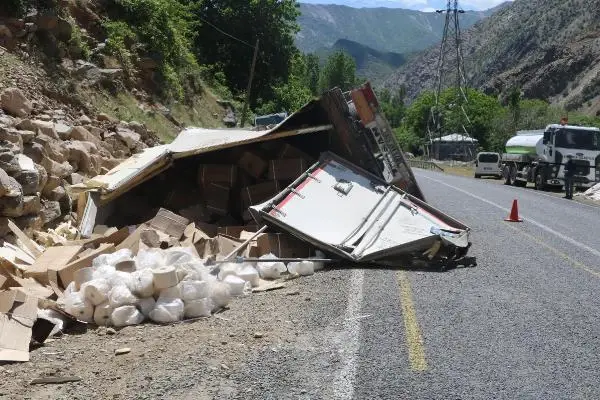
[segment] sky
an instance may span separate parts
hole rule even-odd
[[[424,11],[433,11],[437,9],[443,8],[447,5],[445,0],[300,0],[300,2],[315,4],[336,4],[347,5],[353,7],[379,7],[402,8]],[[469,10],[486,10],[506,1],[504,0],[459,0],[459,4],[462,9]]]

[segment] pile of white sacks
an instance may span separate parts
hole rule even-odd
[[[600,183],[593,186],[583,193],[583,197],[584,196],[592,200],[595,200],[600,201]]]
[[[293,262],[286,265],[282,262],[267,261],[255,263],[222,263],[216,275],[211,274],[211,269],[188,248],[179,247],[166,250],[156,249],[140,250],[136,257],[127,249],[96,257],[91,268],[79,270],[74,281],[65,289],[64,306],[66,311],[80,320],[102,326],[120,327],[139,324],[148,319],[158,323],[169,323],[191,318],[210,317],[212,313],[228,305],[232,298],[249,294],[252,288],[260,285],[260,279],[276,279],[286,273],[302,275],[310,275],[323,266],[319,263],[310,261]],[[277,259],[273,254],[260,257],[265,260]]]

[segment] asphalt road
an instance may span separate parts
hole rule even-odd
[[[460,220],[472,228],[472,255],[477,258],[477,267],[439,272],[382,270],[330,270],[319,273],[308,282],[313,294],[311,302],[291,317],[298,328],[296,335],[285,340],[277,349],[265,348],[257,354],[249,354],[244,366],[233,371],[231,377],[238,387],[223,394],[218,398],[318,399],[599,399],[600,392],[600,208],[565,200],[552,195],[461,177],[420,170],[414,170],[429,203]],[[504,222],[513,200],[517,199],[523,223]]]

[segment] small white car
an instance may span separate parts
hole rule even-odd
[[[483,176],[492,176],[498,179],[502,179],[502,174],[501,157],[499,153],[487,152],[481,152],[477,154],[475,162],[475,169],[474,178],[480,178]]]

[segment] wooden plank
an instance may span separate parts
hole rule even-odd
[[[39,257],[42,253],[43,249],[27,236],[13,221],[9,219],[8,224],[9,229],[13,232],[30,253],[35,257]]]

